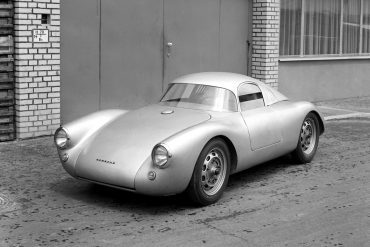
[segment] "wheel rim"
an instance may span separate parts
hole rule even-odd
[[[207,154],[202,166],[201,179],[201,186],[205,194],[209,196],[215,195],[221,188],[224,182],[226,175],[226,166],[228,165],[226,160],[224,151],[217,147],[214,148]]]
[[[300,143],[302,150],[305,154],[310,154],[314,149],[316,142],[316,126],[314,120],[310,118],[306,118],[304,122],[301,129],[300,136]]]

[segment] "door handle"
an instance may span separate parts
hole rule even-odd
[[[167,49],[167,57],[170,57],[171,53],[171,49],[173,45],[173,43],[172,42],[168,42],[166,45]]]

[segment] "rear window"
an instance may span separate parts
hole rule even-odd
[[[264,107],[265,105],[262,93],[260,89],[257,85],[249,83],[241,84],[238,88],[238,96],[240,104],[241,110],[242,111],[244,111],[258,108],[260,107]]]

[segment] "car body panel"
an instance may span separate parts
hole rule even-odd
[[[169,110],[167,106],[151,105],[125,114],[111,122],[103,129],[100,132],[82,151],[77,161],[76,172],[77,176],[84,178],[109,184],[113,184],[131,189],[135,189],[134,182],[135,176],[140,167],[150,154],[154,146],[166,138],[182,130],[210,119],[210,115],[205,112],[197,110],[179,108],[172,110],[174,113],[164,114],[161,113]],[[153,125],[157,126],[153,132]]]
[[[212,112],[212,119],[182,131],[162,141],[173,155],[169,161],[169,166],[165,169],[159,169],[153,166],[149,160],[142,166],[135,179],[135,185],[138,192],[154,195],[164,195],[180,193],[185,190],[191,178],[195,164],[203,147],[212,139],[216,136],[232,137],[239,136],[235,141],[241,139],[247,140],[244,142],[239,142],[243,145],[238,147],[242,150],[249,148],[248,135],[248,130],[242,125],[243,121],[239,112],[231,113],[220,113]],[[157,180],[148,182],[147,173],[152,170],[157,172]]]
[[[68,173],[75,177],[97,183],[150,195],[169,195],[183,192],[187,187],[192,176],[196,162],[202,150],[207,143],[214,138],[221,138],[227,141],[230,150],[235,150],[231,173],[235,173],[288,153],[296,148],[301,127],[305,117],[308,113],[313,112],[318,116],[322,133],[324,129],[324,124],[322,116],[313,104],[306,102],[292,102],[279,92],[256,80],[247,76],[229,73],[213,72],[208,72],[184,76],[177,79],[172,83],[201,84],[226,88],[237,95],[238,86],[244,83],[254,83],[259,86],[264,98],[265,106],[242,112],[238,103],[238,111],[234,112],[187,109],[167,106],[161,103],[155,104],[129,112],[122,110],[103,111],[89,115],[64,126],[67,131],[71,136],[71,147],[58,150],[63,166]],[[154,146],[159,143],[165,146],[171,155],[166,168],[162,169],[154,165],[151,156]],[[148,173],[155,174],[155,179],[148,179]],[[66,161],[62,161],[65,154],[70,158]]]
[[[250,110],[241,112],[244,121],[247,126],[250,136],[251,149],[254,151],[258,149],[274,145],[282,141],[282,125],[277,111],[276,111],[270,107],[261,107],[254,109]],[[258,121],[255,120],[258,119]]]
[[[250,133],[240,112],[230,113],[209,112],[212,116],[210,120],[197,125],[180,132],[161,142],[170,147],[170,151],[173,155],[170,161],[170,165],[165,169],[160,169],[153,166],[150,159],[146,160],[138,172],[135,179],[135,187],[137,192],[152,195],[168,195],[180,193],[185,190],[190,180],[197,159],[203,147],[212,139],[216,137],[223,137],[229,139],[236,149],[237,157],[237,164],[235,169],[232,173],[238,172],[275,158],[294,150],[297,144],[299,131],[304,118],[306,114],[301,112],[302,108],[307,108],[307,113],[315,109],[314,106],[304,103],[293,103],[289,101],[283,101],[270,106],[272,111],[276,111],[278,117],[269,121],[273,124],[280,119],[283,127],[287,123],[290,127],[290,131],[281,131],[281,141],[252,151],[250,140]],[[148,181],[147,175],[149,171],[155,171],[157,175],[156,181]],[[290,107],[295,107],[298,112],[289,112]],[[259,119],[255,119],[253,124],[257,126],[260,121]],[[281,116],[277,113],[281,112]],[[263,125],[260,129],[263,130]]]
[[[227,89],[234,93],[236,95],[238,95],[237,90],[241,83],[253,83],[259,86],[264,96],[265,103],[267,107],[268,106],[281,101],[288,100],[288,98],[273,88],[268,86],[262,82],[248,76],[234,73],[216,72],[202,72],[183,76],[176,79],[171,83],[186,83],[207,85],[215,87],[219,87]]]
[[[63,128],[67,130],[68,134],[74,137],[70,140],[72,145],[66,150],[58,149],[58,153],[60,157],[62,157],[67,154],[69,158],[67,162],[62,162],[63,167],[71,176],[76,177],[75,167],[77,159],[80,155],[81,151],[90,140],[94,138],[104,127],[106,125],[117,118],[127,113],[127,110],[113,109],[109,110],[105,110],[96,112],[71,122],[64,125]]]

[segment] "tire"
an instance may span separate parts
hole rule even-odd
[[[219,138],[215,138],[207,143],[201,152],[195,165],[191,180],[186,191],[186,192],[192,201],[199,205],[207,205],[212,204],[219,200],[224,190],[227,185],[230,172],[230,165],[231,165],[229,149],[223,140]]]
[[[316,152],[318,146],[320,129],[319,124],[317,117],[314,113],[310,113],[306,115],[301,127],[298,138],[298,142],[296,148],[292,153],[293,158],[300,163],[307,163],[311,162]]]

